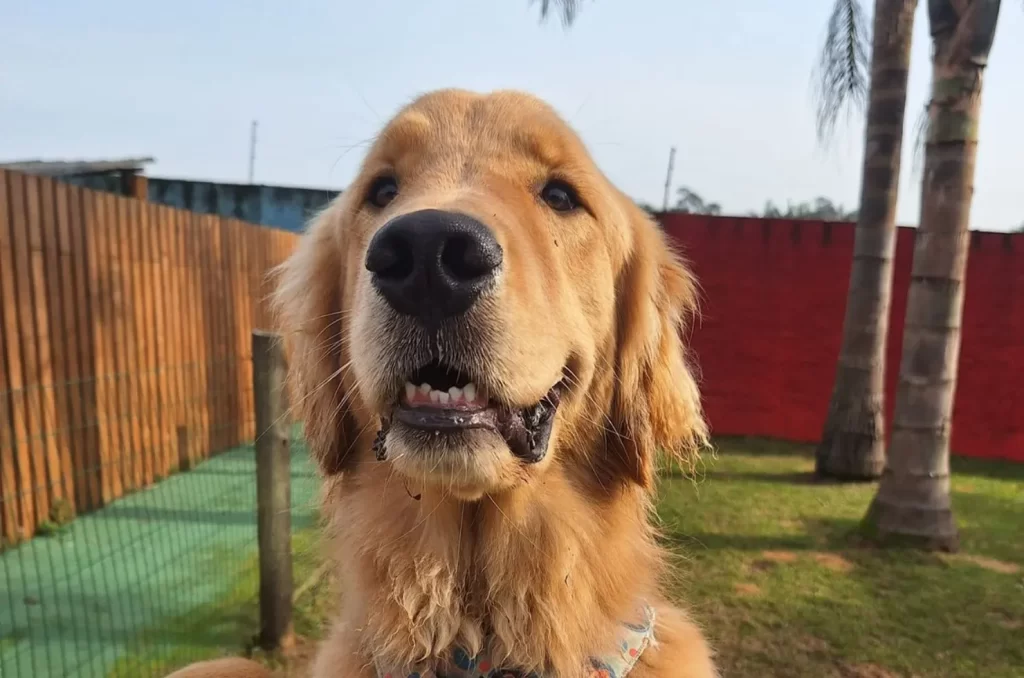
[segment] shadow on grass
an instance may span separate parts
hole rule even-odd
[[[980,459],[954,456],[950,459],[952,474],[962,476],[971,476],[987,478],[997,480],[1004,480],[1024,482],[1024,463],[1001,460]]]
[[[785,472],[777,473],[746,471],[716,471],[712,469],[707,472],[706,477],[712,480],[734,480],[809,486],[835,486],[845,484],[833,479],[820,477],[812,472]],[[845,483],[846,484],[869,484],[869,482]]]
[[[791,456],[813,458],[814,450],[813,444],[772,439],[742,436],[716,436],[713,441],[714,447],[718,454],[728,454],[732,452],[739,452],[745,455],[757,456],[761,455],[780,456]]]
[[[171,524],[194,523],[227,526],[232,525],[255,526],[256,518],[253,510],[235,511],[213,510],[196,510],[114,504],[94,516],[99,519],[128,519],[149,522],[163,522]],[[300,529],[313,526],[316,520],[307,513],[297,512],[292,515],[292,529]]]
[[[685,534],[669,534],[664,537],[664,541],[670,545],[677,545],[691,551],[694,547],[709,550],[735,550],[757,552],[768,550],[811,550],[819,547],[806,536],[796,536],[743,534],[726,534],[702,532],[689,532]]]

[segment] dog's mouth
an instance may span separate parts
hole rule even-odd
[[[555,415],[564,391],[564,380],[557,382],[538,403],[524,408],[510,406],[493,397],[485,386],[473,381],[470,376],[451,366],[435,361],[420,368],[407,379],[393,415],[394,419],[411,428],[440,434],[472,429],[490,429],[502,437],[513,454],[527,463],[538,463],[546,454]]]

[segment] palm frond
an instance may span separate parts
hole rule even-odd
[[[924,152],[929,130],[931,100],[929,99],[922,107],[915,122],[912,156],[912,175],[916,177],[919,173],[923,166]]]
[[[867,18],[859,0],[836,0],[829,19],[818,63],[813,74],[817,113],[817,130],[819,141],[825,142],[830,139],[841,114],[864,108],[869,87],[870,47],[871,36]]]
[[[540,0],[540,20],[542,23],[548,19],[551,14],[555,13],[559,14],[563,27],[567,28],[572,25],[582,7],[583,0]],[[530,0],[530,5],[535,4],[538,0]]]

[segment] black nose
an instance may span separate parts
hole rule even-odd
[[[503,251],[490,229],[472,217],[459,213],[436,210],[422,210],[394,218],[373,236],[367,252],[365,266],[372,273],[373,284],[397,312],[430,321],[458,315],[467,311],[493,279],[503,259]]]

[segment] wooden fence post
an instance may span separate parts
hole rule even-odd
[[[254,390],[257,480],[257,510],[260,578],[260,645],[265,649],[288,648],[292,643],[292,575],[290,495],[290,421],[287,417],[285,383],[287,368],[280,338],[275,334],[254,330],[252,336],[253,382]]]

